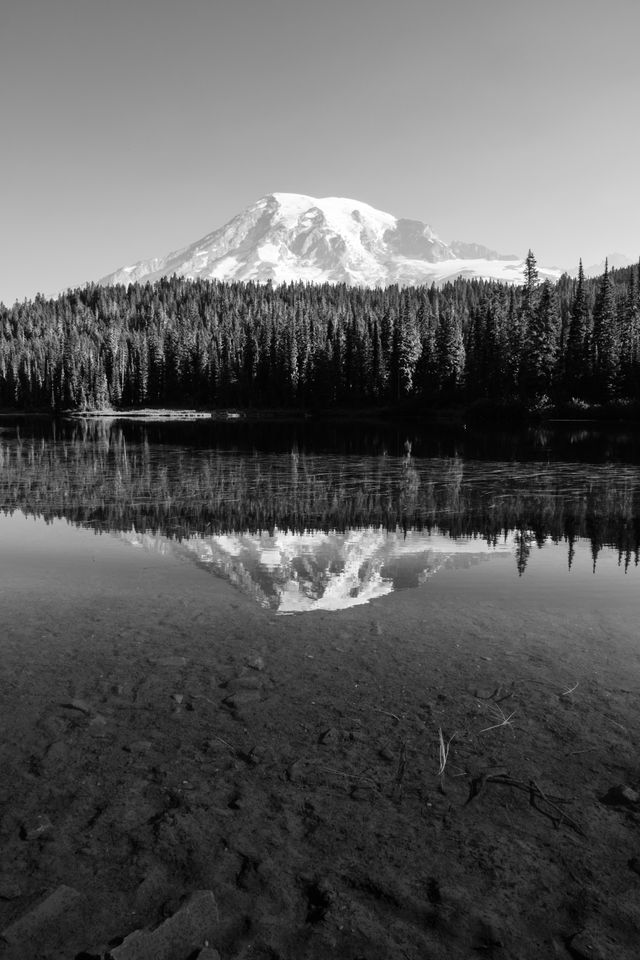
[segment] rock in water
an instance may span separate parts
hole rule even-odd
[[[111,950],[112,960],[184,960],[198,949],[203,947],[212,936],[219,921],[217,905],[213,893],[207,890],[193,892],[178,911],[153,930],[137,930],[130,934],[121,945]]]

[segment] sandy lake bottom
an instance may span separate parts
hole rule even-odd
[[[182,944],[155,955],[187,960],[207,944],[225,960],[326,960],[517,958],[637,958],[640,933],[640,637],[636,570],[610,578],[577,575],[563,594],[553,588],[553,565],[490,581],[487,563],[443,571],[427,583],[346,610],[279,616],[185,557],[156,555],[110,536],[80,530],[74,551],[65,549],[64,520],[48,524],[22,518],[30,527],[2,564],[0,860],[0,924],[8,960],[152,956],[144,944],[152,929],[168,930],[193,891],[212,891],[218,913],[195,919]]]

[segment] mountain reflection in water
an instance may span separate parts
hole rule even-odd
[[[205,423],[172,426],[111,421],[4,421],[0,436],[0,510],[51,520],[62,517],[73,525],[116,534],[134,544],[191,558],[253,594],[264,605],[286,612],[305,609],[336,609],[373,599],[400,587],[417,586],[439,570],[506,555],[523,575],[534,546],[564,545],[569,569],[578,543],[587,541],[595,570],[601,550],[616,551],[622,573],[638,563],[640,540],[640,460],[632,434],[600,436],[584,427],[567,431],[538,429],[515,435],[405,430],[389,425],[315,428],[289,424],[256,426]]]
[[[459,568],[496,555],[509,556],[514,552],[512,537],[494,546],[478,540],[454,540],[444,536],[417,531],[389,532],[381,528],[366,528],[340,533],[296,533],[278,530],[258,535],[241,534],[190,538],[179,543],[160,536],[131,533],[121,535],[128,543],[164,554],[177,555],[193,559],[229,580],[264,606],[282,613],[342,609],[367,602],[397,589],[419,586],[443,568]]]

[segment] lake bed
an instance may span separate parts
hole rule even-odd
[[[171,913],[184,893],[203,887],[215,891],[222,920],[216,945],[223,957],[469,957],[479,950],[496,957],[576,956],[590,941],[620,957],[633,957],[638,926],[637,815],[640,661],[637,552],[639,470],[628,435],[600,440],[582,436],[573,443],[518,437],[419,436],[402,428],[366,427],[335,436],[336,425],[314,432],[234,434],[229,425],[166,434],[161,425],[41,425],[0,435],[3,469],[0,565],[2,581],[3,865],[0,875],[0,929],[5,929],[61,884],[83,892],[82,918],[41,955],[35,933],[31,956],[67,957],[112,942]]]

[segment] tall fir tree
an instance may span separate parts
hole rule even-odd
[[[585,286],[585,279],[582,261],[580,258],[577,285],[571,311],[564,366],[564,382],[563,387],[568,396],[581,396],[587,387],[590,379],[590,319]]]
[[[615,298],[607,259],[594,306],[594,313],[592,347],[592,362],[594,383],[597,399],[608,400],[614,395],[619,366],[619,336]]]

